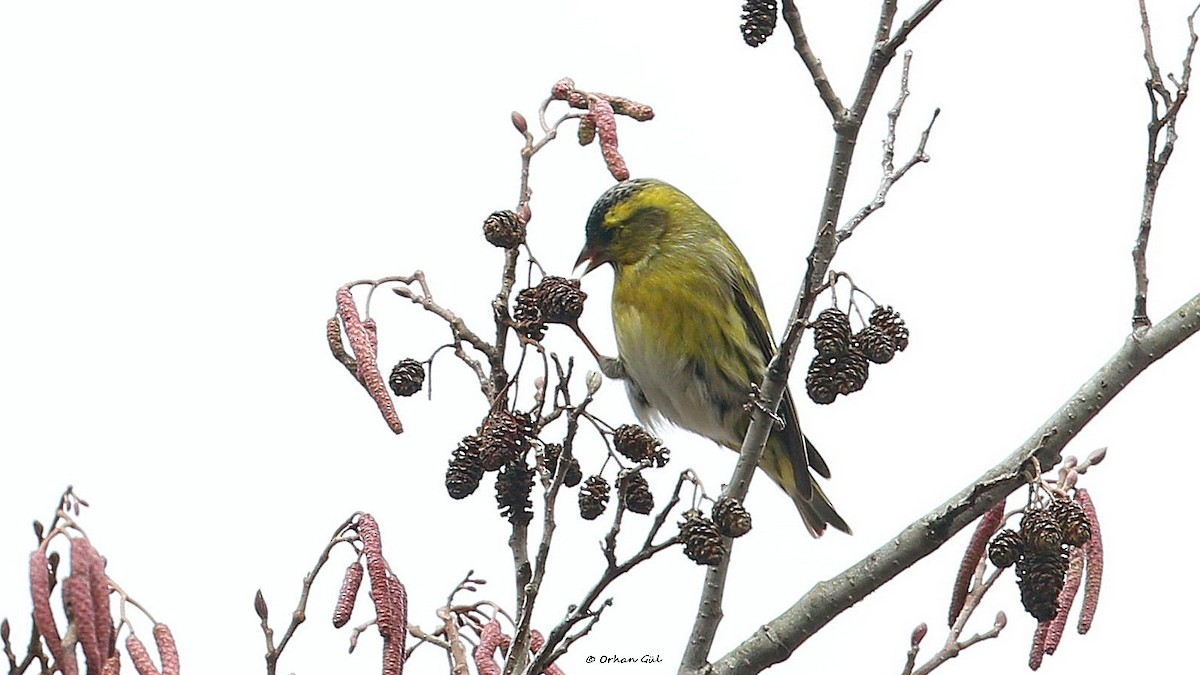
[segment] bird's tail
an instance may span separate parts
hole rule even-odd
[[[803,435],[801,447],[791,447],[782,435],[773,435],[767,445],[759,466],[791,497],[809,532],[815,537],[821,536],[829,525],[850,535],[851,531],[849,526],[837,512],[809,471],[809,464],[824,466],[824,461]]]

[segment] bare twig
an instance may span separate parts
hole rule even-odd
[[[260,625],[264,635],[267,649],[265,656],[268,675],[275,675],[278,662],[285,648],[301,623],[305,622],[307,603],[312,586],[319,572],[328,561],[332,549],[337,545],[351,540],[346,535],[352,525],[353,516],[338,526],[313,568],[303,578],[301,593],[296,607],[291,614],[291,621],[277,646],[274,641],[274,632],[269,625],[265,601],[261,602],[261,608],[258,612],[260,617]],[[261,599],[261,591],[256,598],[256,609],[259,604],[257,600]]]
[[[556,527],[555,508],[559,492],[573,457],[574,440],[578,430],[578,421],[592,401],[595,390],[589,388],[583,400],[576,406],[571,406],[569,386],[569,371],[564,372],[560,363],[555,359],[559,381],[558,393],[563,397],[564,405],[567,409],[567,429],[554,474],[545,493],[544,501],[542,538],[534,562],[529,581],[523,589],[518,589],[521,599],[514,635],[514,654],[528,654],[532,627],[533,608],[549,565],[547,565]],[[527,659],[523,658],[509,658],[505,673],[516,673]]]
[[[491,382],[485,373],[479,361],[469,356],[462,348],[462,343],[466,342],[490,360],[498,349],[485,341],[469,328],[463,320],[454,313],[435,302],[423,271],[417,270],[412,275],[391,277],[377,281],[376,285],[389,281],[399,282],[406,285],[392,289],[394,293],[409,300],[442,319],[448,324],[452,334],[455,355],[475,373],[480,383],[481,390],[490,402],[496,393],[490,387]],[[410,286],[415,283],[421,289],[420,293],[415,293]]]
[[[808,70],[822,100],[825,104],[834,120],[839,120],[845,116],[846,109],[834,90],[824,70],[822,62],[813,51],[802,23],[800,14],[793,0],[784,0],[782,10],[783,17],[793,36],[794,48]],[[895,3],[891,1],[894,10]]]
[[[839,242],[846,240],[853,234],[855,229],[871,214],[885,206],[887,196],[891,188],[917,164],[926,162],[930,159],[925,150],[933,125],[940,113],[940,109],[935,109],[929,123],[923,131],[916,149],[911,157],[897,170],[894,165],[896,133],[897,123],[902,112],[903,106],[909,94],[908,82],[912,51],[907,51],[904,55],[901,83],[901,92],[894,107],[888,113],[887,133],[883,144],[882,175],[875,197],[851,217],[849,221],[837,231],[837,238]]]
[[[1162,175],[1172,155],[1177,138],[1176,127],[1179,112],[1188,95],[1193,57],[1198,39],[1194,23],[1200,4],[1193,10],[1187,20],[1190,41],[1183,59],[1181,76],[1177,79],[1169,73],[1168,78],[1175,88],[1173,94],[1164,81],[1154,53],[1150,23],[1145,0],[1139,0],[1142,33],[1145,47],[1144,56],[1150,76],[1145,85],[1151,108],[1150,122],[1147,126],[1148,135],[1147,156],[1142,206],[1137,237],[1132,254],[1135,271],[1135,293],[1132,325],[1135,330],[1150,326],[1148,314],[1148,277],[1146,265],[1146,254],[1151,228],[1155,199]]]
[[[922,22],[927,19],[934,9],[940,4],[941,0],[927,0],[907,19],[903,21],[900,27],[887,43],[884,50],[894,54],[898,49],[907,39],[913,30]]]
[[[529,668],[529,672],[539,672],[564,654],[572,643],[591,629],[605,607],[611,604],[611,599],[606,599],[598,609],[592,609],[604,591],[612,582],[661,551],[680,542],[677,534],[657,544],[652,542],[665,523],[670,513],[678,503],[683,485],[693,478],[688,470],[681,473],[670,499],[659,511],[641,548],[621,564],[615,564],[615,558],[606,556],[608,563],[599,580],[589,589],[580,603],[569,608],[566,616],[547,636],[542,650],[537,654]],[[581,631],[571,633],[572,629],[581,622],[587,622]]]
[[[978,561],[972,580],[971,588],[966,594],[964,603],[951,626],[946,640],[941,649],[925,663],[918,667],[914,667],[918,645],[914,643],[908,654],[906,666],[901,675],[926,675],[950,659],[959,655],[962,651],[979,642],[997,637],[1006,625],[1007,619],[1003,611],[997,613],[992,628],[982,633],[977,633],[963,640],[962,635],[966,625],[986,593],[990,590],[1002,573],[1003,569],[996,569],[984,579],[984,575],[987,564],[986,557]]]
[[[437,609],[437,616],[442,620],[447,642],[449,646],[448,658],[450,662],[452,675],[467,675],[469,671],[467,661],[466,649],[458,632],[458,627],[454,617],[448,607]]]

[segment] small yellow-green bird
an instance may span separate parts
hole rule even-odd
[[[639,419],[646,425],[662,419],[738,451],[751,420],[745,407],[776,349],[756,280],[743,255],[717,221],[680,190],[655,178],[622,181],[606,191],[595,204],[586,223],[586,242],[575,266],[587,263],[586,274],[606,262],[614,267],[612,310],[615,334],[629,398]],[[809,532],[818,537],[830,526],[849,533],[850,529],[810,474],[810,469],[829,479],[829,466],[799,428],[791,392],[787,391],[778,410],[785,426],[772,432],[759,465],[793,500]]]

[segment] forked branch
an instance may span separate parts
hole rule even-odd
[[[1194,54],[1198,39],[1194,21],[1200,9],[1199,4],[1187,18],[1189,41],[1182,63],[1181,75],[1177,78],[1169,73],[1165,81],[1154,53],[1150,22],[1145,0],[1139,0],[1145,59],[1149,74],[1145,84],[1150,103],[1150,121],[1147,126],[1148,140],[1143,199],[1137,238],[1132,254],[1135,271],[1135,293],[1132,323],[1135,330],[1150,326],[1148,314],[1148,278],[1146,258],[1155,201],[1162,175],[1173,153],[1177,137],[1176,126],[1180,110],[1188,95]]]

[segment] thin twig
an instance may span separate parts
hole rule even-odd
[[[788,25],[793,37],[794,48],[808,70],[821,98],[835,121],[842,119],[846,113],[846,109],[834,90],[824,69],[821,61],[814,52],[809,42],[794,0],[784,0],[782,10],[783,18]]]
[[[600,578],[586,594],[579,604],[571,606],[562,621],[547,635],[542,649],[529,667],[529,672],[540,672],[548,665],[564,654],[571,644],[589,630],[605,607],[611,604],[611,599],[605,600],[599,609],[592,609],[606,588],[614,581],[659,552],[680,542],[677,534],[657,544],[653,543],[653,539],[665,522],[673,508],[678,504],[683,484],[688,481],[692,471],[688,470],[681,473],[671,497],[657,514],[645,541],[639,550],[622,563],[616,565],[611,558]],[[584,621],[588,622],[581,632],[569,633],[575,626]]]
[[[915,664],[915,647],[908,653],[909,665],[902,675],[926,675],[950,659],[959,655],[962,651],[979,642],[997,637],[1006,625],[1007,619],[1003,611],[998,612],[991,628],[983,633],[977,633],[965,639],[961,637],[967,623],[986,594],[993,586],[1004,570],[996,568],[985,580],[983,575],[988,561],[984,558],[979,561],[970,590],[967,594],[964,605],[950,629],[946,640],[941,649],[925,663],[918,667],[913,668],[910,664]]]
[[[463,645],[454,616],[447,607],[437,609],[436,615],[442,620],[447,642],[449,646],[448,655],[452,675],[467,675],[469,671],[467,663],[466,649]]]
[[[1145,0],[1138,0],[1144,44],[1144,57],[1150,75],[1145,85],[1150,101],[1150,121],[1147,126],[1148,138],[1143,200],[1135,246],[1132,253],[1135,275],[1135,293],[1132,326],[1136,330],[1151,326],[1148,314],[1148,279],[1146,255],[1151,229],[1155,199],[1162,175],[1172,155],[1177,138],[1176,127],[1179,112],[1187,97],[1190,82],[1192,61],[1198,39],[1194,23],[1200,4],[1196,7],[1187,19],[1190,40],[1183,60],[1181,76],[1177,80],[1172,74],[1167,77],[1176,88],[1173,94],[1166,86],[1154,53],[1150,22]]]
[[[908,82],[912,51],[907,51],[904,55],[900,94],[894,107],[889,111],[886,137],[883,144],[882,175],[875,197],[858,211],[848,222],[837,231],[837,238],[840,243],[853,235],[855,229],[870,215],[885,206],[887,196],[891,188],[911,169],[916,165],[930,160],[926,150],[932,127],[940,113],[940,109],[935,109],[929,123],[923,131],[916,149],[911,157],[897,170],[894,165],[896,134],[897,123],[901,115],[904,103],[909,95]]]
[[[346,537],[346,533],[350,528],[354,520],[353,516],[339,525],[320,555],[315,565],[305,576],[302,583],[302,590],[296,607],[291,614],[291,620],[277,647],[274,642],[274,631],[269,626],[266,611],[262,613],[260,625],[265,637],[267,650],[265,656],[267,667],[267,675],[275,675],[278,661],[300,624],[305,621],[307,603],[312,586],[319,572],[328,561],[332,550],[338,544],[353,540]]]
[[[529,652],[529,642],[532,629],[533,608],[545,575],[548,570],[548,561],[556,525],[555,508],[558,496],[573,456],[574,440],[578,430],[578,421],[593,400],[594,390],[589,389],[583,400],[576,406],[571,406],[569,390],[570,370],[564,371],[560,362],[555,358],[555,363],[559,380],[558,390],[567,408],[567,429],[554,473],[545,494],[544,501],[542,538],[535,558],[531,577],[522,594],[524,598],[520,604],[515,630],[513,653],[524,654]],[[515,673],[526,659],[510,658],[505,669],[505,673]]]
[[[465,341],[491,361],[499,349],[484,340],[466,325],[464,321],[453,312],[434,301],[430,288],[423,272],[417,269],[410,277],[392,277],[376,282],[397,281],[407,285],[392,289],[395,294],[408,300],[444,320],[452,333],[455,355],[475,373],[480,383],[482,392],[491,400],[496,393],[491,387],[491,381],[486,375],[480,362],[466,354],[460,344]],[[421,289],[420,293],[414,292],[410,287],[415,282]]]

